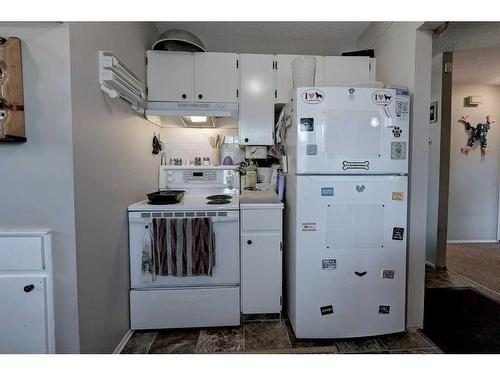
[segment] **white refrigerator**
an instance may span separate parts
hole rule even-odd
[[[407,186],[409,119],[409,98],[407,90],[340,87],[297,88],[292,99],[292,126],[287,130],[286,143],[288,172],[286,195],[286,244],[285,248],[288,315],[297,338],[337,338],[371,336],[405,331],[405,297],[407,230]]]

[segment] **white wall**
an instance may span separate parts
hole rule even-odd
[[[463,85],[453,84],[452,99],[452,113],[451,136],[449,208],[448,215],[448,240],[459,241],[489,240],[496,241],[497,235],[499,180],[500,136],[499,122],[492,125],[488,135],[488,146],[490,153],[482,159],[479,144],[466,156],[459,150],[467,143],[468,135],[465,131],[463,124],[458,121],[463,114],[469,114],[471,124],[475,126],[479,122],[484,123],[486,114],[492,115],[494,119],[500,120],[500,86],[476,85]],[[464,98],[471,95],[483,96],[483,104],[476,107],[464,107]]]
[[[438,211],[439,199],[439,184],[440,162],[441,121],[441,115],[442,71],[443,55],[439,54],[433,58],[432,63],[431,94],[431,102],[438,102],[437,122],[433,123],[429,123],[429,137],[431,141],[429,148],[428,177],[427,221],[426,250],[426,261],[432,265],[435,265],[437,252]]]
[[[238,129],[205,129],[183,128],[165,128],[161,130],[161,140],[164,144],[164,151],[167,158],[167,162],[172,158],[181,158],[184,164],[188,164],[189,160],[197,156],[202,157],[206,156],[212,159],[212,153],[208,138],[217,134],[223,134],[225,137],[225,142],[222,146],[221,151],[221,162],[226,155],[232,157],[234,164],[244,160],[244,149],[239,147],[238,142]]]
[[[377,61],[377,79],[389,84],[402,85],[409,88],[411,95],[411,132],[409,180],[409,219],[408,242],[407,290],[407,326],[423,326],[424,287],[425,277],[426,213],[427,189],[428,145],[428,128],[431,72],[432,40],[430,32],[417,30],[423,24],[419,22],[381,22],[372,24],[360,38],[357,44],[358,48],[374,48]]]
[[[332,40],[310,39],[258,38],[235,37],[227,36],[216,36],[198,35],[203,41],[209,51],[214,52],[251,53],[264,54],[295,54],[328,55],[332,56],[339,55],[343,52],[356,50],[356,43],[352,40]]]
[[[0,207],[0,226],[12,226],[17,227],[32,226],[49,227],[53,232],[53,249],[55,286],[56,351],[60,353],[77,353],[79,349],[77,301],[76,261],[72,148],[70,67],[69,44],[69,31],[67,25],[58,23],[0,23],[0,36],[16,36],[22,40],[25,117],[27,142],[23,144],[0,144],[0,195],[4,198]]]
[[[152,134],[160,129],[138,116],[123,100],[111,100],[98,89],[98,50],[112,50],[141,77],[145,77],[145,51],[157,33],[151,23],[134,23],[71,23],[70,28],[71,54],[71,86],[73,118],[74,168],[77,246],[79,316],[81,352],[109,353],[113,351],[129,328],[129,281],[127,205],[145,199],[145,194],[156,189],[158,181],[159,156],[153,157],[151,151]]]

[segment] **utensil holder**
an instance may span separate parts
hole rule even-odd
[[[211,161],[212,159],[212,165],[216,166],[221,165],[221,149],[219,148],[212,148],[212,156]]]

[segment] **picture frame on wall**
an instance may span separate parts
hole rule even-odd
[[[437,101],[430,103],[430,123],[437,123],[438,119],[438,103]]]

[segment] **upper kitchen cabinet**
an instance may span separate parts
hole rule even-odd
[[[239,100],[239,94],[240,82],[238,54],[230,53],[213,53],[201,52],[199,53],[194,53],[194,100],[201,102],[235,102]]]
[[[274,123],[275,79],[276,79],[274,67],[275,56],[263,54],[241,54],[240,59],[241,89],[239,119],[239,143],[243,145],[274,145],[273,134]]]
[[[148,51],[147,77],[148,89],[148,101],[177,102],[237,102],[239,95],[239,69],[238,55],[233,53],[199,53],[160,51]]]
[[[147,86],[148,90],[147,101],[185,101],[189,102],[193,101],[193,75],[194,65],[193,54],[188,52],[147,51]]]
[[[275,67],[277,72],[276,95],[276,103],[287,103],[292,96],[293,86],[292,69],[291,65],[294,58],[298,57],[300,55],[276,55],[276,63]],[[324,56],[314,56],[316,59],[316,63],[315,86],[324,86]]]
[[[375,80],[375,59],[371,59],[370,57],[358,56],[326,56],[324,59],[324,86],[348,86],[357,81],[371,81]]]

